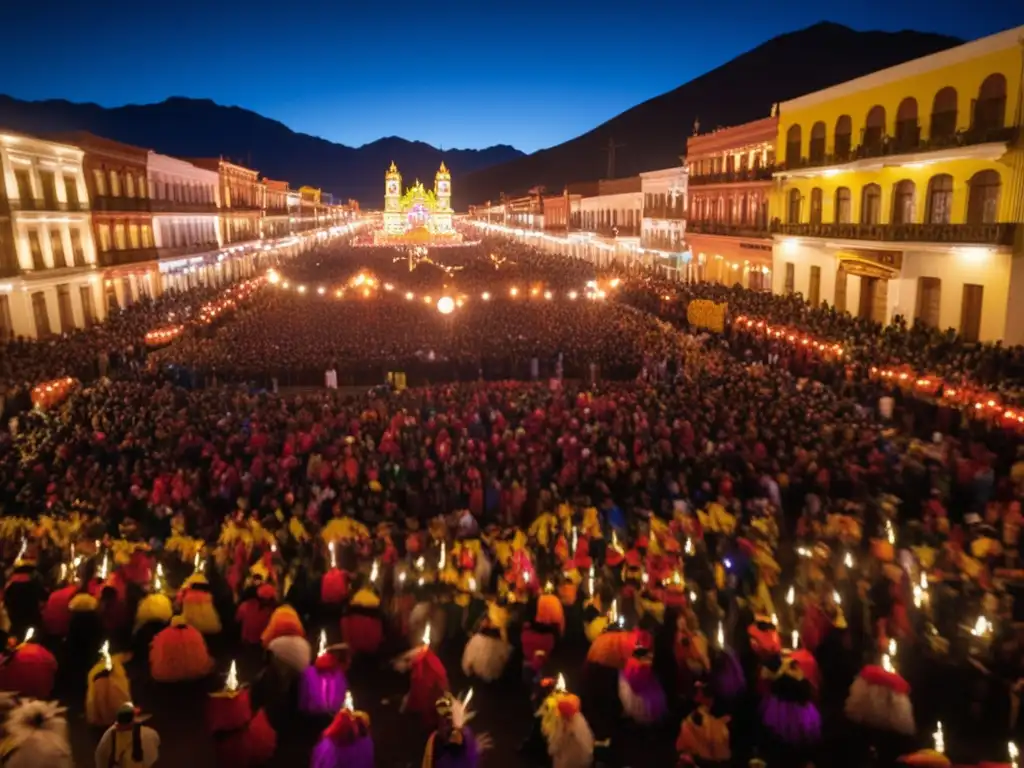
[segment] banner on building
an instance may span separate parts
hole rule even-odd
[[[711,331],[719,333],[724,332],[725,320],[728,306],[726,302],[718,303],[707,300],[692,300],[687,307],[687,318],[690,325],[696,328],[705,328]]]

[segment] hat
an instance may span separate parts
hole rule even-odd
[[[115,724],[122,727],[145,722],[150,719],[150,715],[143,715],[140,709],[130,702],[126,702],[117,709],[115,717]]]

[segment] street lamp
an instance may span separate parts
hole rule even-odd
[[[455,304],[452,298],[447,296],[442,296],[437,303],[437,310],[444,315],[448,315],[452,313],[455,307]]]

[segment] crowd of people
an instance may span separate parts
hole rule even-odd
[[[686,298],[725,300],[741,311],[798,324],[820,314],[788,299],[706,285],[679,286],[646,274],[606,271],[501,240],[478,245],[409,254],[332,245],[279,267],[274,278],[221,323],[192,330],[165,349],[86,381],[55,409],[24,412],[0,438],[0,549],[7,563],[2,623],[11,641],[0,668],[6,763],[17,768],[85,764],[90,749],[99,767],[171,764],[356,766],[507,766],[793,765],[1014,763],[1024,658],[1016,634],[1022,614],[1018,550],[1024,463],[1015,437],[889,387],[737,327],[717,336],[687,328]],[[428,384],[353,391],[275,389],[287,370],[365,369],[380,372],[419,361],[452,363]],[[104,332],[135,349],[147,322],[189,300],[172,297],[123,313]],[[432,305],[444,293],[465,302],[445,316]]]

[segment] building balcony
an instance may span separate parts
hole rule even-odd
[[[235,201],[230,204],[231,205],[222,206],[222,210],[226,209],[226,210],[240,213],[251,212],[261,212],[263,209],[261,205],[256,203],[242,203]]]
[[[140,198],[104,195],[97,195],[92,198],[93,210],[103,212],[150,212],[152,200],[145,198]]]
[[[77,201],[63,201],[40,199],[12,199],[2,198],[0,202],[0,213],[8,214],[14,211],[63,212],[85,212],[89,210],[88,204]]]
[[[268,207],[263,209],[263,215],[266,217],[286,217],[290,215],[289,210],[286,206],[281,206],[279,207]]]
[[[178,213],[176,214],[203,213],[216,214],[219,210],[216,202],[189,202],[161,199],[152,199],[150,202],[150,210],[155,213]]]
[[[156,260],[159,254],[159,249],[153,247],[148,248],[139,248],[119,250],[111,250],[99,253],[99,257],[100,265],[104,267],[110,267],[141,263]]]
[[[760,181],[770,181],[774,173],[778,168],[775,165],[736,171],[699,175],[692,175],[688,177],[688,185],[703,185]]]
[[[687,234],[726,236],[752,238],[770,238],[772,233],[767,224],[751,223],[746,224],[712,221],[696,221],[691,219],[687,221]]]
[[[868,160],[975,146],[992,143],[1012,143],[1016,141],[1020,131],[1016,125],[993,129],[971,129],[950,134],[921,139],[919,126],[904,130],[900,136],[885,136],[879,141],[854,147],[850,150],[801,158],[793,162],[787,162],[778,166],[777,171],[791,171],[847,164],[860,160]],[[687,183],[692,184],[700,183],[692,176]]]
[[[618,225],[604,224],[596,227],[597,234],[603,237],[639,237],[641,233],[641,229],[639,225],[630,226],[624,225]]]
[[[803,237],[891,242],[945,243],[963,245],[1013,246],[1017,225],[1010,223],[978,224],[813,224],[806,223],[795,224],[776,223],[772,230],[779,234]]]
[[[643,218],[674,220],[681,220],[685,219],[685,213],[681,204],[676,206],[651,206],[643,208]]]
[[[160,260],[180,257],[198,253],[205,253],[218,250],[219,247],[217,241],[203,243],[198,243],[182,246],[161,247],[156,249],[158,257]]]

